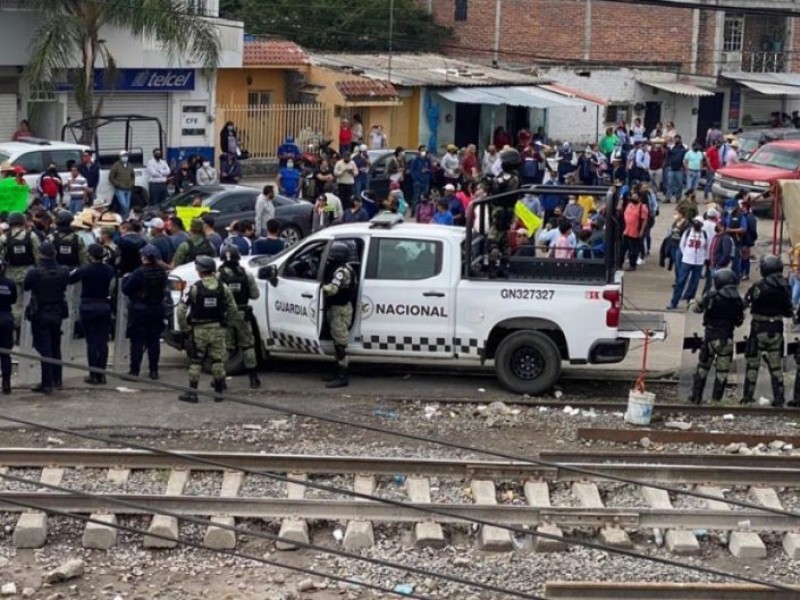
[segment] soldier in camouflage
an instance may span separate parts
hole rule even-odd
[[[753,404],[761,354],[765,355],[771,378],[773,394],[772,406],[779,407],[784,406],[784,386],[782,370],[782,361],[784,353],[784,327],[783,318],[792,316],[791,291],[787,281],[783,276],[783,263],[778,256],[768,255],[761,258],[760,263],[761,280],[749,288],[744,301],[750,307],[751,317],[751,330],[748,338],[745,352],[746,364],[746,376],[742,404]]]
[[[255,342],[252,330],[253,314],[248,300],[254,300],[259,298],[259,290],[253,275],[245,271],[240,264],[240,252],[234,245],[228,245],[223,248],[221,253],[222,263],[219,270],[219,280],[225,284],[231,291],[237,307],[237,318],[228,322],[227,333],[227,345],[229,350],[239,348],[242,352],[243,363],[248,373],[251,389],[258,389],[261,385],[257,372],[257,362],[254,348]]]
[[[705,329],[697,368],[694,378],[692,393],[690,401],[695,404],[701,404],[707,378],[713,364],[716,368],[712,399],[717,402],[722,400],[733,357],[734,345],[733,336],[735,328],[742,325],[744,318],[744,303],[738,291],[738,278],[732,269],[720,269],[714,276],[714,289],[705,294],[699,303],[691,302],[690,307],[697,313],[704,313],[703,325]]]
[[[179,400],[191,403],[198,403],[197,390],[203,361],[210,358],[216,402],[224,400],[221,395],[226,389],[225,378],[226,374],[225,365],[227,359],[226,336],[224,324],[236,319],[238,315],[235,301],[229,288],[215,277],[216,265],[214,258],[199,255],[194,261],[200,278],[189,290],[178,306],[178,322],[180,329],[186,336],[185,346],[191,360],[188,373],[191,390],[179,396]]]
[[[347,359],[346,350],[349,339],[349,332],[353,317],[353,311],[352,300],[357,292],[356,285],[356,276],[352,268],[347,264],[351,254],[350,248],[344,242],[334,241],[329,251],[328,262],[329,281],[321,288],[326,299],[327,315],[333,341],[337,363],[337,370],[334,378],[327,383],[326,387],[331,388],[345,387],[349,384],[347,366]]]
[[[19,328],[23,311],[23,283],[27,272],[38,264],[40,257],[40,240],[27,225],[25,215],[19,212],[11,212],[8,217],[9,231],[2,239],[3,259],[7,264],[6,277],[14,281],[17,286],[17,300],[13,305],[12,310],[15,326]]]

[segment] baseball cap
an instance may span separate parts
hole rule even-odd
[[[454,185],[449,183],[445,185],[444,188],[446,190],[454,191],[455,189]]]
[[[40,255],[46,257],[51,258],[55,256],[56,252],[55,246],[50,242],[43,242],[40,247]]]
[[[369,149],[368,148],[365,144],[361,144],[359,147],[359,151],[361,152],[365,152]]]
[[[165,225],[164,221],[160,218],[157,217],[152,219],[147,223],[148,226],[152,228],[163,229]]]
[[[448,144],[447,147],[447,151],[452,152],[456,151],[457,150],[457,146],[453,144]]]
[[[142,248],[140,252],[143,257],[150,259],[157,259],[161,257],[161,254],[158,248],[152,244],[147,244]]]
[[[126,150],[122,150],[119,152],[119,156],[126,156],[128,155],[128,151]]]
[[[695,216],[693,219],[694,223],[695,222],[703,223],[703,218],[699,216]]]
[[[719,212],[714,208],[710,208],[706,213],[707,217],[710,218],[718,218],[719,216]]]

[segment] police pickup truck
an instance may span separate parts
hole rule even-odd
[[[616,270],[613,218],[608,223],[606,258],[595,260],[565,260],[514,255],[498,247],[496,231],[508,231],[516,195],[478,200],[472,215],[491,215],[461,227],[406,223],[396,215],[382,214],[369,223],[334,226],[321,230],[263,264],[263,257],[243,264],[250,270],[257,270],[263,297],[253,304],[265,355],[333,355],[333,344],[327,327],[322,287],[326,280],[327,252],[335,239],[351,247],[351,265],[358,276],[348,354],[352,361],[433,366],[492,364],[501,383],[510,391],[534,395],[546,391],[558,380],[562,364],[608,364],[623,361],[631,339],[666,337],[663,316],[638,314],[626,318],[622,312],[622,273]],[[563,188],[563,193],[587,193],[604,197],[606,188]],[[548,185],[547,193],[561,189]]]

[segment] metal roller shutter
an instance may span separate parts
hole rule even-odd
[[[14,94],[0,94],[0,140],[10,140],[17,128],[18,119],[17,118],[17,96]]]
[[[771,113],[782,110],[783,104],[783,100],[781,96],[768,96],[760,94],[746,94],[742,115],[751,115],[753,126],[762,125],[769,128],[771,122]]]
[[[118,115],[135,114],[158,118],[166,133],[168,126],[170,96],[166,93],[120,93],[105,95],[103,104],[102,113],[106,115]],[[139,151],[144,153],[145,159],[149,158],[152,150],[159,145],[157,126],[147,123],[139,123],[132,126],[129,151]],[[98,136],[101,150],[104,154],[123,149],[125,142],[125,128],[123,123],[104,126]],[[68,117],[70,121],[82,118],[81,112],[75,101],[71,95],[68,102]]]

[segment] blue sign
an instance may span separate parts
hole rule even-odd
[[[195,69],[180,69],[157,68],[153,69],[116,69],[115,76],[107,81],[108,73],[105,69],[95,69],[93,90],[98,91],[106,90],[136,92],[174,92],[193,91],[195,87]],[[74,82],[69,81],[56,84],[56,91],[70,91],[74,89]]]

